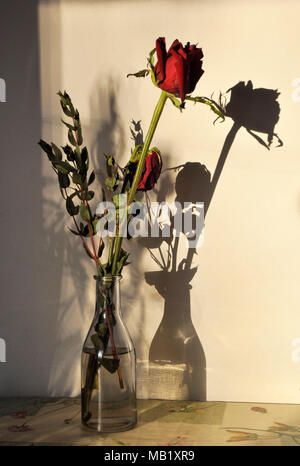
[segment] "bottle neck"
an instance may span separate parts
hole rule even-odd
[[[114,276],[109,278],[105,277],[100,278],[95,276],[96,288],[96,313],[102,312],[107,309],[115,313],[115,314],[119,314],[121,310],[120,301],[120,284],[121,276]]]

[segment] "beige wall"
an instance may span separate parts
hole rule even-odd
[[[300,364],[294,354],[293,340],[300,337],[299,237],[300,225],[299,140],[298,136],[300,105],[292,99],[292,80],[300,76],[298,57],[300,4],[296,1],[125,1],[40,1],[39,18],[42,136],[61,144],[65,143],[65,134],[59,121],[61,113],[55,93],[60,89],[67,89],[80,111],[87,143],[95,166],[99,167],[102,151],[112,151],[125,161],[132,145],[129,131],[130,119],[141,120],[145,132],[159,93],[149,80],[126,79],[126,74],[143,68],[157,36],[165,36],[169,45],[174,38],[200,44],[204,53],[203,67],[205,72],[196,89],[197,94],[209,96],[228,89],[240,81],[252,80],[254,86],[279,90],[280,119],[275,129],[285,144],[276,149],[276,141],[269,152],[243,129],[238,132],[228,156],[206,218],[204,243],[192,262],[197,271],[191,282],[190,309],[187,303],[188,291],[178,292],[181,278],[168,275],[168,309],[174,307],[174,319],[169,315],[163,337],[175,356],[177,342],[190,339],[191,344],[187,353],[173,365],[148,364],[149,352],[154,351],[152,343],[163,316],[164,301],[156,289],[145,282],[144,272],[159,270],[146,250],[135,244],[131,252],[139,263],[127,267],[123,281],[125,318],[136,345],[138,360],[138,393],[140,397],[201,398],[206,393],[208,400],[253,401],[300,403]],[[22,311],[18,300],[16,311],[25,314],[26,340],[18,343],[19,359],[12,355],[15,346],[7,347],[7,363],[0,365],[5,377],[0,389],[2,394],[79,394],[79,363],[80,349],[93,313],[94,290],[91,278],[93,270],[76,239],[67,234],[64,209],[52,174],[45,159],[41,165],[42,226],[45,254],[39,254],[33,241],[29,245],[36,255],[35,290]],[[168,103],[153,142],[162,150],[166,168],[189,162],[202,162],[213,175],[225,139],[232,125],[232,119],[213,126],[214,115],[203,105],[187,105],[182,115]],[[14,332],[6,297],[3,338]],[[168,183],[168,200],[174,200],[175,172],[170,172],[170,179],[162,175],[161,184]],[[30,329],[36,319],[41,319],[30,338]],[[180,252],[183,258],[187,252],[181,239]],[[34,215],[31,203],[26,213]],[[17,371],[24,358],[25,369]],[[163,344],[156,334],[157,347]],[[174,321],[181,327],[175,331]],[[174,294],[169,290],[174,282]]]

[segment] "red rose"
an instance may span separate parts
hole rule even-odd
[[[152,189],[156,183],[160,175],[162,167],[162,160],[159,152],[152,149],[152,152],[147,155],[145,161],[145,167],[140,182],[139,182],[137,190],[142,191],[146,191]]]
[[[198,81],[204,72],[202,69],[202,62],[203,54],[202,49],[197,48],[196,45],[191,45],[188,42],[185,47],[176,39],[173,43],[168,52],[166,53],[165,38],[158,38],[156,41],[157,63],[154,70],[158,86],[163,90],[170,93],[179,95],[183,104],[186,94],[193,92]]]

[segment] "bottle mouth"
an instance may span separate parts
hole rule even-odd
[[[122,275],[105,276],[101,277],[97,275],[94,275],[93,278],[98,281],[101,282],[115,282],[121,280],[122,276]]]

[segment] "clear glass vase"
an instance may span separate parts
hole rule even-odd
[[[82,422],[84,426],[99,432],[115,432],[128,430],[134,427],[137,421],[136,398],[136,358],[134,346],[127,329],[122,319],[120,297],[120,276],[106,277],[95,277],[96,283],[96,307],[94,317],[82,350],[81,389],[81,406]]]

